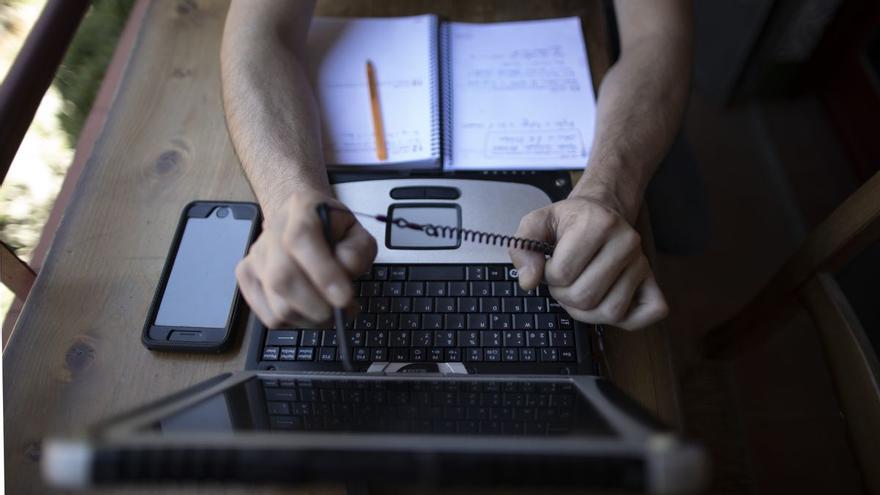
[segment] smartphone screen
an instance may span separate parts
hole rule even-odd
[[[188,217],[167,283],[153,325],[165,327],[223,328],[227,326],[236,290],[235,268],[246,252],[254,219],[236,219],[228,207],[218,206],[212,210],[208,216],[203,218]]]

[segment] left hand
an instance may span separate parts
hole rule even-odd
[[[544,254],[520,249],[510,249],[509,254],[519,273],[519,283],[524,288],[534,288],[545,278],[551,294],[575,319],[585,322],[607,324],[630,330],[643,328],[665,317],[668,312],[668,307],[641,247],[641,239],[619,210],[608,203],[595,198],[573,195],[564,200],[534,211],[523,217],[516,236],[554,242],[556,246],[553,256],[545,260]]]

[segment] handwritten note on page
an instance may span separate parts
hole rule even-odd
[[[431,42],[437,30],[436,17],[426,16],[391,18],[315,18],[311,25],[308,39],[309,75],[319,103],[325,161],[329,165],[378,165],[421,161],[424,166],[437,165],[437,150],[432,148],[432,139],[436,126],[435,117],[432,113],[432,93],[437,75],[431,64],[434,47]],[[366,60],[373,62],[378,80],[378,91],[388,153],[387,162],[377,158],[366,72]]]
[[[595,115],[595,100],[579,18],[572,18],[486,24],[450,23],[449,35],[452,94],[451,154],[445,157],[445,169],[576,169],[585,167],[592,143]]]

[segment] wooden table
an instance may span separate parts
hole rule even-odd
[[[140,344],[140,332],[181,208],[192,199],[254,200],[253,195],[241,170],[227,134],[220,97],[219,50],[227,3],[217,0],[156,0],[149,8],[105,128],[91,156],[3,358],[4,382],[6,480],[8,493],[49,493],[39,476],[40,441],[49,434],[68,434],[107,416],[190,385],[224,371],[243,369],[246,349],[238,342],[231,351],[220,355],[154,354]],[[609,64],[605,43],[606,30],[600,1],[441,1],[342,0],[319,4],[319,15],[402,15],[435,12],[456,20],[484,21],[582,15],[596,88]],[[666,333],[660,327],[637,333],[610,331],[608,343],[610,361],[617,384],[668,423],[679,425],[674,382]],[[340,487],[313,488],[309,491],[340,491]]]

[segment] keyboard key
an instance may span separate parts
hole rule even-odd
[[[489,330],[487,331],[480,331],[480,345],[484,347],[500,347],[502,344],[502,336],[501,331],[495,330]]]
[[[321,332],[321,346],[336,346],[337,342],[336,338],[337,336],[335,330],[325,330]]]
[[[466,352],[466,360],[469,362],[481,362],[483,359],[483,350],[480,348],[468,348]]]
[[[410,348],[410,357],[411,361],[418,362],[425,361],[426,357],[425,349],[420,347]]]
[[[355,322],[354,328],[360,330],[371,330],[375,328],[375,315],[369,314],[361,314],[356,317]]]
[[[385,313],[389,312],[390,305],[389,298],[385,297],[371,297],[369,301],[368,310],[371,313]]]
[[[490,317],[490,328],[497,330],[506,330],[512,328],[511,321],[511,314],[492,314]]]
[[[315,330],[302,330],[301,335],[301,340],[300,345],[305,346],[313,347],[319,345],[319,331]]]
[[[518,348],[503,348],[502,351],[502,357],[503,361],[508,362],[517,362],[519,358]]]
[[[467,266],[467,280],[476,281],[482,281],[486,280],[486,268],[482,266]]]
[[[425,295],[425,288],[423,282],[406,282],[404,288],[404,294],[407,296],[420,297]]]
[[[456,335],[456,331],[449,331],[445,330],[435,332],[434,337],[434,347],[451,347],[455,345]]]
[[[407,313],[411,312],[412,302],[411,297],[394,297],[390,299],[391,312],[398,313]]]
[[[359,330],[348,333],[349,343],[352,346],[363,346],[365,342],[365,331]]]
[[[428,357],[431,362],[442,362],[444,358],[444,348],[431,348]]]
[[[435,300],[435,307],[437,312],[446,313],[451,313],[456,311],[457,306],[455,298],[451,297],[437,297]]]
[[[396,347],[405,347],[409,346],[410,332],[408,331],[391,331],[389,334],[390,341],[389,345]]]
[[[397,329],[398,319],[399,314],[393,313],[387,313],[378,315],[377,320],[377,329],[392,330]]]
[[[422,330],[443,330],[443,315],[436,313],[430,313],[422,316]]]
[[[390,297],[398,297],[403,296],[403,282],[385,282],[383,285],[383,295]]]
[[[574,346],[574,331],[549,331],[550,340],[549,344],[552,346],[561,347],[569,347]]]
[[[477,313],[479,310],[478,298],[474,297],[459,297],[458,300],[458,311],[464,313]]]
[[[493,294],[499,297],[510,297],[514,296],[514,282],[492,282]]]
[[[289,404],[286,402],[273,402],[269,401],[271,402],[267,402],[268,410],[269,414],[274,415],[291,415]]]
[[[402,266],[391,266],[389,270],[389,280],[406,280],[406,268]]]
[[[297,361],[312,361],[314,358],[314,347],[299,347],[297,351]]]
[[[445,282],[426,282],[426,296],[433,296],[442,297],[447,295],[447,288]]]
[[[525,338],[524,331],[520,330],[509,330],[503,332],[503,343],[504,347],[521,347],[525,345]]]
[[[502,299],[502,307],[503,312],[508,313],[519,313],[523,312],[524,308],[523,303],[523,298],[515,297],[506,297]]]
[[[413,311],[417,313],[429,313],[433,311],[433,303],[434,299],[429,297],[414,297],[413,300]]]
[[[336,361],[336,351],[337,351],[335,347],[321,347],[319,353],[319,361]]]
[[[571,317],[567,315],[560,314],[558,317],[559,328],[563,330],[568,330],[572,329],[574,325]]]
[[[515,296],[526,296],[530,297],[539,296],[538,291],[539,292],[537,288],[527,290],[522,288],[518,283],[515,286]]]
[[[373,362],[383,362],[387,361],[387,348],[383,347],[373,347],[371,350],[371,358]]]
[[[559,348],[559,360],[565,362],[572,362],[576,361],[576,352],[574,348]]]
[[[461,354],[460,349],[456,348],[447,348],[446,351],[446,362],[461,362]]]
[[[462,330],[466,328],[465,315],[461,314],[448,314],[444,316],[446,317],[445,329],[454,330]]]
[[[487,280],[505,280],[505,267],[496,265],[494,266],[487,266]]]
[[[298,344],[298,340],[299,332],[296,330],[270,330],[267,332],[266,345],[271,346],[294,346]]]
[[[532,313],[543,313],[548,311],[549,309],[547,305],[547,298],[541,297],[526,297],[525,300],[525,311]]]
[[[429,330],[418,330],[412,332],[412,345],[419,346],[429,346],[433,345],[433,332]]]
[[[535,315],[531,314],[513,314],[513,328],[516,329],[526,330],[530,330],[535,328]]]
[[[532,362],[536,361],[536,354],[535,349],[530,347],[520,348],[520,360],[527,362]]]
[[[542,362],[557,362],[559,359],[558,350],[554,347],[548,347],[540,349],[540,357]]]
[[[484,355],[485,361],[493,362],[497,362],[501,360],[501,349],[497,348],[486,348],[482,351],[484,351]]]
[[[398,329],[404,329],[415,330],[420,329],[421,321],[421,316],[418,314],[401,314],[400,316]]]
[[[296,360],[297,351],[297,347],[281,347],[279,357],[283,361],[292,361]]]
[[[387,345],[387,332],[383,330],[376,331],[367,331],[366,345],[372,347],[383,347]]]
[[[372,276],[373,280],[387,280],[389,275],[389,271],[387,266],[374,266],[372,270]]]
[[[458,341],[458,345],[462,347],[480,347],[480,333],[482,332],[472,330],[470,331],[461,331],[457,332]]]
[[[409,266],[409,280],[436,281],[458,281],[465,280],[464,267],[460,266],[440,265],[436,266],[424,265]]]
[[[471,291],[470,295],[473,296],[483,297],[487,297],[492,295],[492,290],[490,282],[471,282]]]
[[[410,351],[407,347],[394,347],[390,349],[389,360],[391,362],[409,362]]]
[[[358,362],[364,362],[369,361],[369,353],[367,348],[363,347],[356,347],[353,352],[353,361]]]
[[[264,348],[262,359],[264,361],[274,361],[278,360],[279,354],[279,348],[274,346],[269,346]]]
[[[296,389],[287,389],[273,388],[265,391],[266,401],[290,401],[297,400]]]
[[[542,314],[536,314],[536,328],[542,330],[556,330],[558,325],[557,324],[557,315],[553,313],[546,313]]]
[[[545,347],[549,346],[549,339],[547,331],[537,331],[534,330],[526,332],[526,345],[532,347]]]
[[[500,298],[496,297],[484,297],[480,299],[481,307],[481,312],[486,313],[497,313],[501,312],[501,305]]]
[[[466,314],[466,328],[469,329],[481,330],[489,328],[489,319],[488,315],[484,314]]]
[[[468,286],[467,282],[449,282],[449,291],[448,295],[456,297],[465,296],[469,296]]]
[[[382,281],[366,281],[361,283],[360,297],[377,297],[382,295]]]

